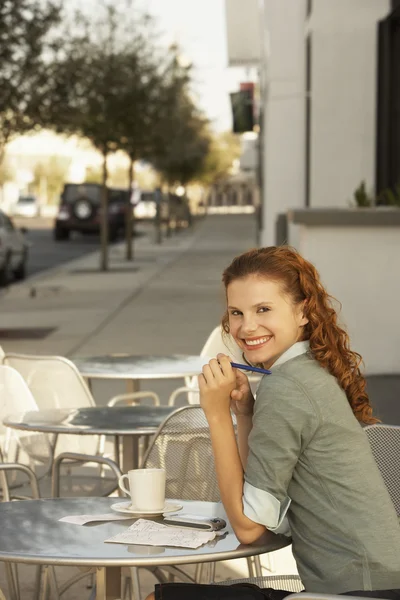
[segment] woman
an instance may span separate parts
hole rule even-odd
[[[249,362],[272,370],[272,375],[264,375],[254,400],[246,375],[233,369],[227,356],[220,355],[205,366],[199,378],[200,400],[209,424],[221,499],[230,522],[239,540],[247,544],[254,542],[267,530],[291,536],[294,555],[303,584],[308,592],[392,598],[400,598],[400,529],[396,513],[373,457],[361,425],[375,422],[360,369],[361,357],[350,349],[348,336],[338,324],[337,314],[314,266],[289,247],[269,247],[249,251],[235,258],[223,275],[227,301],[227,311],[223,319],[223,330],[231,334]],[[281,598],[284,593],[270,589],[262,590],[254,586],[204,586],[181,584],[156,585],[156,599],[205,598]],[[237,440],[231,418],[231,409],[237,416]]]

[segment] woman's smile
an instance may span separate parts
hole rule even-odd
[[[246,350],[252,351],[253,350],[257,350],[261,347],[266,345],[272,338],[274,336],[270,335],[268,336],[264,336],[255,338],[255,337],[250,338],[246,338],[242,340],[241,340]]]

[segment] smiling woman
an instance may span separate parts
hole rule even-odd
[[[294,557],[306,591],[400,599],[400,533],[396,512],[374,459],[362,424],[375,422],[360,368],[361,357],[350,349],[348,335],[338,324],[337,314],[314,266],[289,247],[270,247],[252,250],[235,258],[222,275],[228,304],[222,325],[241,348],[247,360],[271,369],[272,373],[264,376],[254,399],[246,375],[233,367],[228,356],[220,355],[205,365],[199,378],[200,400],[209,424],[221,500],[236,535],[243,544],[252,543],[268,530],[291,537]],[[220,586],[216,597],[212,588],[194,586],[190,594],[192,598],[247,599],[282,599],[285,591],[243,586]],[[167,585],[156,586],[156,599],[179,598],[179,585],[171,588]],[[237,436],[232,422],[231,411],[236,414]]]
[[[309,322],[303,313],[303,303],[294,306],[289,297],[282,293],[282,284],[272,280],[265,280],[256,275],[249,276],[232,281],[227,290],[229,331],[239,346],[244,352],[246,359],[253,364],[262,364],[265,368],[269,368],[285,350],[304,337],[304,326]]]

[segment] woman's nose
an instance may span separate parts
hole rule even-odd
[[[242,323],[242,332],[250,335],[250,334],[254,333],[257,329],[257,324],[254,318],[251,316],[248,317],[244,316]]]

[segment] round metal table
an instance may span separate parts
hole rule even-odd
[[[103,541],[127,528],[134,520],[95,523],[82,526],[58,521],[62,517],[71,515],[92,514],[103,514],[111,511],[109,506],[115,502],[115,498],[76,498],[72,499],[50,499],[0,503],[0,521],[2,525],[2,534],[0,538],[0,561],[45,565],[68,565],[96,567],[97,589],[96,600],[115,600],[121,598],[121,566],[155,566],[189,564],[246,557],[276,550],[288,545],[290,539],[269,532],[259,541],[251,545],[242,545],[228,526],[226,535],[195,549],[130,545],[107,543]],[[212,509],[217,503],[181,501],[184,511],[215,515]]]
[[[176,408],[163,406],[142,406],[87,407],[66,409],[55,409],[32,411],[7,416],[3,422],[6,426],[14,429],[58,434],[103,435],[122,436],[122,470],[125,472],[138,466],[139,456],[139,437],[154,435],[158,427]]]
[[[175,354],[162,356],[150,355],[146,356],[123,354],[103,355],[105,356],[83,357],[76,357],[71,359],[86,380],[95,379],[121,379],[129,381],[128,391],[139,391],[140,380],[169,379],[177,379],[195,376],[202,372],[202,368],[208,361],[208,357]]]

